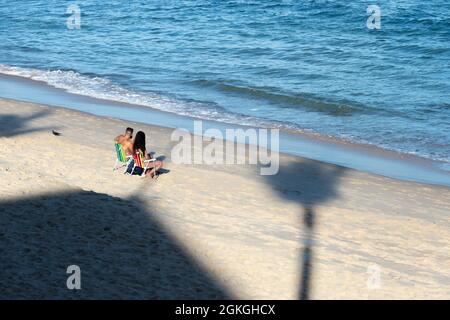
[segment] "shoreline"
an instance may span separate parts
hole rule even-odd
[[[97,116],[70,109],[0,99],[0,211],[0,233],[3,255],[0,264],[0,278],[4,280],[0,298],[65,298],[132,299],[147,298],[212,299],[227,297],[238,299],[298,299],[299,288],[306,290],[301,276],[305,269],[305,249],[314,253],[310,263],[308,292],[311,299],[448,299],[450,278],[449,231],[450,188],[398,180],[280,153],[280,172],[273,176],[261,176],[257,167],[246,165],[178,165],[170,161],[170,129],[135,122]],[[165,167],[170,171],[154,181],[127,176],[112,170],[115,159],[113,140],[127,125],[146,132],[148,148],[166,156]],[[82,290],[76,293],[65,288],[66,266],[79,264],[83,275]],[[368,286],[368,270],[380,270],[382,283],[376,289]],[[314,217],[313,229],[304,223],[306,215]],[[55,137],[50,130],[61,132]]]
[[[280,134],[280,152],[338,165],[366,172],[408,181],[414,181],[422,183],[450,186],[450,171],[445,170],[438,167],[442,162],[425,158],[418,156],[385,149],[372,145],[354,143],[334,138],[314,134],[289,132],[282,130]],[[42,81],[37,81],[19,76],[0,74],[0,84],[10,83],[12,81],[17,89],[11,94],[6,99],[31,102],[81,111],[96,115],[140,122],[170,128],[183,127],[192,132],[192,121],[201,120],[205,124],[205,128],[217,128],[223,131],[228,128],[252,128],[248,126],[230,124],[209,120],[203,120],[143,106],[73,94],[61,89],[53,87]],[[8,96],[5,92],[10,88],[0,90],[0,96]],[[15,97],[19,91],[21,96]]]

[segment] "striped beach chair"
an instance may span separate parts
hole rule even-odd
[[[139,167],[143,169],[142,174],[139,176],[144,177],[145,177],[146,170],[149,169],[150,169],[149,164],[156,161],[156,159],[152,159],[146,160],[143,155],[142,151],[138,150],[135,154],[133,154],[134,165],[132,171],[131,170],[131,175],[132,175],[137,167]]]
[[[122,146],[122,145],[117,143],[115,144],[116,156],[116,161],[113,170],[114,171],[125,166],[125,170],[124,173],[126,172],[128,163],[131,161],[132,157],[133,156],[126,156]]]

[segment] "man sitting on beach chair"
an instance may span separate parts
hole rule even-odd
[[[125,133],[118,136],[114,139],[115,143],[122,145],[123,151],[124,151],[126,156],[131,156],[133,151],[133,142],[132,138],[133,132],[133,128],[127,127]]]
[[[132,161],[132,150],[133,142],[132,140],[133,128],[128,127],[125,132],[125,134],[117,136],[114,140],[115,141],[115,145],[117,157],[113,170],[114,171],[121,167],[126,166]]]

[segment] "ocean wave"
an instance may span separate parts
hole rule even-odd
[[[142,93],[127,89],[115,83],[104,77],[96,76],[92,74],[88,75],[81,74],[72,70],[45,70],[4,65],[0,64],[0,73],[8,75],[17,76],[43,82],[50,86],[75,94],[100,99],[147,107],[186,116],[200,119],[211,120],[233,124],[282,129],[302,131],[293,124],[280,122],[273,120],[249,116],[244,114],[229,112],[218,104],[189,100],[182,100],[165,95],[149,92]]]
[[[275,104],[281,108],[285,107],[290,108],[301,108],[312,111],[324,113],[335,116],[349,116],[356,113],[367,111],[367,108],[357,104],[356,103],[352,104],[346,101],[336,102],[318,98],[310,94],[292,94],[280,93],[264,88],[251,87],[243,86],[239,86],[222,81],[199,79],[190,82],[193,84],[205,87],[209,87],[227,93],[238,94],[246,97],[247,98],[258,100],[259,99]]]
[[[252,116],[237,112],[232,112],[215,103],[182,99],[152,92],[138,92],[125,88],[107,78],[119,79],[120,75],[111,73],[107,76],[100,76],[93,74],[81,74],[73,70],[45,70],[4,65],[0,64],[0,73],[43,82],[50,86],[61,89],[74,94],[95,98],[151,108],[199,119],[210,120],[232,124],[257,127],[273,128],[312,135],[332,138],[353,143],[359,143],[368,144],[403,153],[412,154],[449,164],[448,157],[444,154],[432,154],[404,148],[400,145],[394,146],[384,141],[366,141],[363,136],[346,135],[342,132],[332,134],[316,130],[297,123],[266,118],[262,115]],[[226,93],[243,95],[248,98],[269,100],[276,104],[278,108],[285,106],[299,108],[308,108],[315,111],[320,111],[335,115],[348,115],[358,112],[366,111],[363,107],[318,101],[315,97],[306,95],[301,97],[292,96],[274,93],[268,88],[253,88],[234,85],[219,81],[203,80],[197,80],[192,82],[198,86],[213,87]],[[442,114],[443,109],[448,110],[449,104],[441,104],[430,107],[422,112],[438,112]]]

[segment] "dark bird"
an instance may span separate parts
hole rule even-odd
[[[62,134],[56,131],[52,130],[53,135],[58,136],[59,136],[61,135]]]

